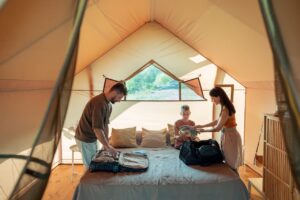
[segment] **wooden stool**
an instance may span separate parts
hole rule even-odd
[[[72,152],[72,175],[71,180],[73,180],[73,175],[76,174],[80,174],[76,172],[75,173],[74,166],[74,153],[76,152],[80,152],[78,147],[75,143],[74,145],[72,145],[69,147]]]

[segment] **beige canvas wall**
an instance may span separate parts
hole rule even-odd
[[[275,94],[272,89],[258,89],[248,88],[246,92],[246,98],[245,133],[245,163],[252,166],[259,137],[260,132],[263,121],[263,117],[265,113],[274,113],[276,109]]]

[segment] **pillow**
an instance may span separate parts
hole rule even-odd
[[[142,131],[142,138],[141,147],[156,148],[161,148],[166,147],[166,137],[167,129],[157,130],[148,130],[143,128]]]
[[[175,137],[174,139],[175,135],[175,126],[171,124],[168,124],[168,131],[169,137],[169,141],[171,145],[174,145],[175,141]]]
[[[133,128],[117,129],[112,128],[112,131],[110,139],[110,143],[113,147],[118,148],[128,148],[137,147],[136,142],[136,127],[131,127]]]

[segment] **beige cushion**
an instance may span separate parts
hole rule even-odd
[[[168,124],[168,131],[170,143],[172,145],[174,145],[175,141],[175,137],[174,139],[175,133],[175,126],[171,124]]]
[[[112,128],[112,131],[110,139],[110,143],[113,147],[118,148],[128,148],[137,147],[136,140],[136,127],[131,127],[133,128],[117,129]]]
[[[142,131],[142,138],[141,147],[156,148],[161,148],[166,147],[166,137],[167,129],[157,130],[148,130],[143,128]]]

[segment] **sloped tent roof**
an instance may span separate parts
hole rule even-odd
[[[107,0],[90,1],[86,11],[81,33],[80,46],[77,65],[77,73],[105,54],[112,48],[149,21],[155,21],[163,26],[210,60],[234,77],[246,87],[263,88],[272,88],[274,77],[272,56],[258,2],[249,0],[247,1],[236,1],[232,0],[226,1],[192,0],[185,1],[175,0],[170,4],[169,0],[130,0],[125,3],[121,0],[117,0],[111,1]]]

